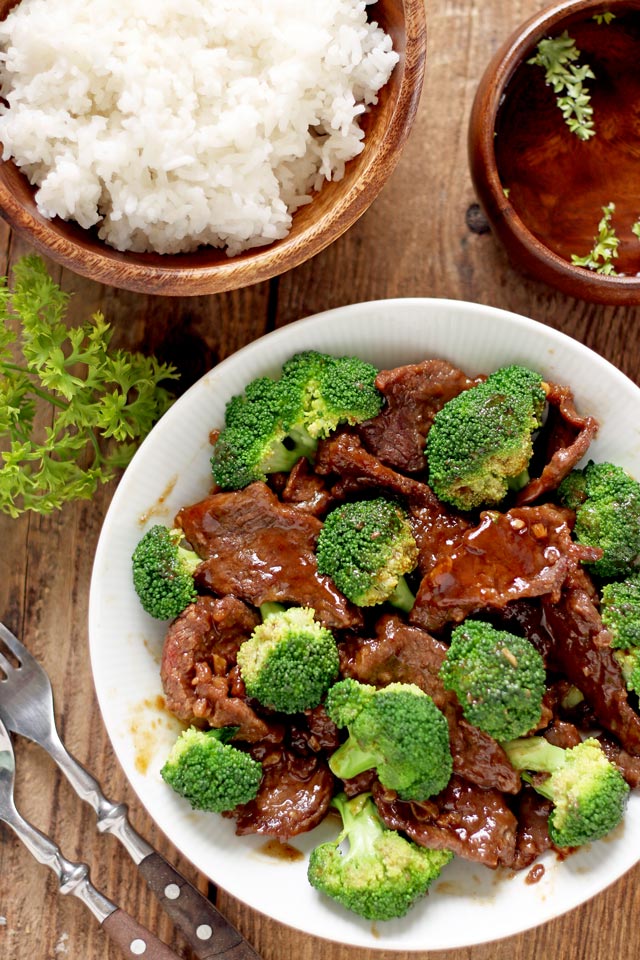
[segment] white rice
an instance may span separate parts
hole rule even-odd
[[[0,106],[0,136],[5,160],[11,157],[37,187],[36,202],[44,216],[76,220],[85,229],[99,223],[99,236],[118,250],[173,252],[190,251],[203,244],[226,247],[229,255],[285,237],[291,226],[291,214],[328,180],[342,178],[346,162],[362,152],[364,135],[357,121],[388,79],[398,58],[389,37],[367,17],[365,0],[22,0],[0,26],[0,90],[9,107]]]

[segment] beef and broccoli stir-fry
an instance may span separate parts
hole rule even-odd
[[[235,818],[236,831],[288,839],[315,827],[333,807],[343,820],[334,841],[314,848],[307,871],[312,886],[365,918],[387,919],[405,914],[455,855],[493,868],[526,869],[547,849],[576,847],[603,837],[621,822],[630,790],[640,784],[640,485],[617,464],[590,462],[580,469],[599,424],[576,410],[570,388],[544,382],[540,375],[517,364],[474,378],[437,358],[381,372],[360,360],[306,351],[288,360],[279,378],[258,378],[228,404],[225,422],[213,439],[213,491],[200,502],[181,508],[171,530],[155,525],[139,541],[133,557],[134,586],[147,613],[169,621],[160,669],[167,706],[187,727],[161,770],[165,781],[197,808]]]

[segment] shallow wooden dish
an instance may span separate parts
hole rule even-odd
[[[317,254],[349,228],[374,200],[394,168],[414,120],[422,87],[426,49],[425,0],[381,0],[369,8],[369,18],[378,22],[391,36],[400,58],[388,84],[380,91],[379,102],[363,120],[366,135],[364,152],[348,164],[344,179],[326,185],[314,200],[294,214],[292,230],[287,237],[270,245],[229,258],[224,251],[205,247],[191,254],[173,255],[121,253],[99,241],[96,233],[59,219],[47,220],[37,211],[33,188],[11,161],[0,164],[0,215],[39,251],[72,270],[99,282],[135,291],[171,295],[195,295],[215,293],[243,287],[283,273]],[[0,20],[15,5],[15,0],[0,0]]]
[[[640,244],[625,227],[624,245],[638,244],[637,267],[624,275],[607,276],[570,263],[570,251],[583,256],[591,249],[601,214],[600,206],[594,202],[594,193],[585,188],[558,163],[558,133],[551,131],[539,142],[539,162],[547,164],[547,182],[556,199],[566,202],[568,214],[560,229],[565,233],[559,237],[558,222],[543,226],[539,206],[550,201],[536,185],[516,197],[504,181],[496,146],[497,137],[509,136],[509,126],[505,122],[496,136],[502,110],[509,108],[510,84],[519,68],[534,52],[539,41],[548,36],[557,36],[577,23],[610,10],[617,18],[626,13],[640,12],[640,0],[615,0],[605,3],[594,0],[561,0],[531,18],[506,41],[491,60],[480,82],[472,109],[469,128],[469,161],[475,189],[495,234],[502,243],[514,265],[526,273],[578,298],[608,304],[640,304]],[[618,171],[615,189],[633,209],[638,194],[636,217],[640,214],[640,192],[637,188],[638,177],[626,177]],[[603,186],[602,206],[610,201],[608,184]],[[582,145],[590,151],[598,136],[596,121],[596,135]],[[629,116],[634,108],[631,98],[628,103]],[[551,101],[555,93],[547,87]],[[594,121],[597,116],[594,97]],[[574,138],[567,128],[567,138]]]

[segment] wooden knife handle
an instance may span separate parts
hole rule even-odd
[[[134,919],[124,910],[117,908],[102,923],[103,928],[112,941],[118,944],[127,960],[180,960],[179,956],[167,945]]]
[[[164,910],[185,937],[198,960],[260,960],[259,956],[231,923],[218,911],[216,907],[158,853],[154,852],[140,862],[139,869]]]

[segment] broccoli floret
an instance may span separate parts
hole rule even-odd
[[[563,503],[576,511],[574,534],[579,543],[600,548],[604,551],[601,560],[586,565],[593,573],[606,578],[624,576],[640,566],[640,484],[621,467],[607,462],[597,463],[589,462],[583,470],[574,471],[560,484],[558,492]]]
[[[222,489],[239,489],[274,472],[289,471],[301,456],[313,459],[319,438],[324,437],[341,423],[355,424],[376,415],[382,407],[382,396],[375,386],[376,368],[354,357],[335,358],[319,352],[307,351],[293,357],[284,364],[281,379],[261,377],[250,382],[243,393],[230,399],[225,412],[225,426],[215,442],[211,462],[214,479]]]
[[[611,635],[611,646],[622,671],[628,689],[640,697],[640,574],[629,575],[625,580],[611,582],[604,585],[601,592],[601,615],[603,623]]]
[[[394,683],[380,689],[374,689],[350,679],[340,681],[329,690],[325,704],[326,713],[337,725],[347,727],[349,737],[330,758],[329,765],[333,773],[342,779],[349,779],[366,770],[375,768],[382,785],[396,791],[401,799],[421,801],[440,792],[447,784],[453,771],[447,720],[428,695],[414,684]]]
[[[170,529],[161,525],[155,525],[146,532],[138,543],[132,555],[132,568],[134,588],[146,612],[157,619],[168,620],[175,618],[191,603],[197,599],[197,592],[194,584],[193,573],[202,560],[194,552],[180,546],[184,534],[178,529]]]
[[[628,690],[640,697],[640,647],[635,647],[627,650],[622,650],[618,649],[614,650],[614,655],[619,664]]]
[[[340,591],[351,601],[360,606],[376,605],[388,600],[400,609],[410,611],[415,599],[403,577],[416,566],[418,556],[418,549],[404,511],[396,504],[382,498],[368,500],[345,503],[328,514],[319,535],[316,552],[319,572],[331,577]]]
[[[504,745],[512,765],[519,770],[550,773],[549,777],[543,781],[526,774],[522,777],[531,782],[537,792],[551,800],[554,806],[549,818],[549,835],[556,846],[579,846],[605,836],[622,820],[629,793],[629,787],[615,765],[608,760],[597,740],[590,738],[572,748],[564,749],[551,744],[542,737],[520,738]]]
[[[559,487],[559,493],[563,504],[571,509],[575,511],[587,498],[587,487],[585,470],[573,469],[562,481]]]
[[[225,728],[205,731],[192,727],[182,733],[174,745],[161,771],[161,776],[177,793],[186,798],[194,809],[216,812],[230,811],[240,804],[247,803],[256,797],[262,776],[262,765],[248,754],[226,742],[236,732],[238,728]]]
[[[429,482],[438,497],[458,509],[469,510],[482,505],[496,505],[502,501],[510,488],[520,488],[528,478],[527,470],[533,451],[532,434],[540,426],[546,395],[540,375],[524,367],[514,365],[497,370],[484,382],[460,394],[446,403],[436,415],[427,436],[425,452],[428,460]]]
[[[239,647],[237,661],[247,694],[269,708],[290,714],[317,706],[339,672],[339,658],[336,642],[331,632],[314,619],[314,611],[310,608],[291,608],[270,613],[254,630],[250,638]]]
[[[427,890],[453,856],[449,850],[432,850],[420,846],[385,827],[369,794],[362,794],[349,800],[343,793],[333,799],[332,804],[341,814],[343,825],[342,831],[335,841],[323,843],[311,852],[308,869],[308,878],[311,885],[349,910],[369,920],[388,920],[403,916]],[[339,847],[346,839],[349,851],[343,852]]]
[[[346,727],[351,724],[376,692],[377,688],[371,685],[365,684],[351,678],[345,678],[333,686],[329,692],[325,707],[331,711],[330,717],[338,727]]]
[[[243,395],[233,397],[226,406],[225,426],[215,442],[211,459],[212,472],[216,482],[222,489],[240,489],[255,481],[264,480],[268,474],[281,471],[289,471],[301,456],[313,457],[318,441],[311,437],[301,423],[301,394],[294,384],[262,377],[250,382]]]
[[[315,351],[306,351],[296,355],[283,365],[283,378],[298,383],[303,393],[304,425],[312,437],[324,438],[341,424],[346,423],[353,425],[374,417],[380,413],[383,402],[382,395],[374,385],[378,371],[374,366],[356,357],[334,357]]]
[[[569,686],[565,693],[560,700],[560,706],[562,710],[569,711],[573,710],[579,705],[583,703],[585,699],[583,693],[574,685],[569,685]]]
[[[532,730],[540,720],[546,675],[542,658],[530,641],[505,631],[498,630],[483,621],[467,620],[452,631],[450,646],[440,670],[440,675],[446,688],[455,692],[466,719],[498,740],[511,740]]]
[[[640,573],[628,577],[622,581],[617,581],[606,584],[602,589],[601,600],[601,614],[603,623],[611,634],[611,647],[620,648],[640,647]]]

